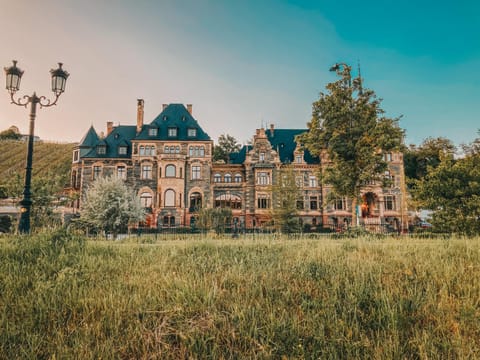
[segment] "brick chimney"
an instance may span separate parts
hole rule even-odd
[[[274,137],[274,124],[272,124],[274,123],[270,124],[270,136],[273,137]]]
[[[190,114],[192,114],[192,104],[187,104],[187,109]]]
[[[144,100],[142,99],[137,99],[137,126],[136,130],[138,134],[141,130],[142,130],[144,117]]]
[[[112,132],[113,128],[113,122],[109,121],[108,123],[107,121],[107,136]]]

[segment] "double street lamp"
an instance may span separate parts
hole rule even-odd
[[[52,101],[44,96],[37,96],[35,92],[30,96],[26,95],[15,100],[14,96],[20,87],[20,80],[24,72],[16,66],[17,61],[13,60],[13,66],[4,69],[6,76],[6,88],[10,95],[12,104],[25,107],[30,103],[30,115],[29,132],[27,152],[26,170],[23,195],[23,198],[20,203],[21,207],[20,211],[21,213],[18,229],[20,233],[30,233],[30,211],[32,203],[31,196],[31,181],[33,153],[34,125],[37,103],[41,108],[56,105],[59,96],[64,92],[66,83],[69,73],[62,69],[62,63],[58,63],[59,68],[50,70],[52,90],[56,98]]]

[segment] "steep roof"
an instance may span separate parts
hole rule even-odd
[[[144,125],[140,133],[136,136],[135,140],[163,140],[196,141],[202,141],[211,140],[209,136],[200,126],[183,104],[170,104],[148,125]],[[169,128],[177,128],[177,136],[169,136]],[[149,130],[154,128],[158,129],[156,135],[149,135]],[[189,136],[189,129],[195,129],[195,136]]]
[[[79,145],[81,147],[91,147],[95,146],[98,142],[99,138],[93,126],[94,125],[92,125],[87,132],[80,142]]]
[[[132,153],[131,139],[135,138],[136,130],[136,126],[125,126],[123,125],[121,126],[114,127],[110,134],[105,138],[101,140],[99,139],[96,144],[92,145],[93,149],[88,152],[84,157],[89,158],[130,158]],[[98,145],[102,145],[106,146],[106,150],[105,154],[98,154],[97,149]],[[127,146],[127,154],[119,154],[118,148],[122,146]]]

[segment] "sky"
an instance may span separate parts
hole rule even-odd
[[[328,69],[338,61],[352,65],[356,76],[359,62],[365,86],[375,91],[388,117],[401,117],[400,125],[406,132],[406,144],[419,144],[427,137],[447,137],[456,144],[467,143],[477,137],[480,121],[480,3],[473,0],[437,1],[379,1],[221,0],[15,0],[0,0],[0,65],[8,67],[13,59],[18,60],[18,67],[25,71],[17,97],[34,94],[51,97],[49,70],[61,62],[70,74],[65,91],[55,107],[38,109],[34,132],[43,139],[64,142],[78,142],[92,124],[98,132],[106,131],[106,121],[133,126],[136,122],[136,99],[145,100],[145,123],[149,123],[162,111],[162,104],[173,103],[193,104],[193,114],[203,129],[216,141],[220,134],[231,134],[241,143],[249,141],[257,128],[273,125],[277,128],[305,128],[311,117],[311,106],[328,83],[337,79]],[[23,134],[28,132],[28,109],[11,104],[9,95],[5,89],[0,95],[0,131],[15,124]]]

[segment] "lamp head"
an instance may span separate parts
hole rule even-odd
[[[65,90],[66,81],[69,76],[69,73],[63,69],[62,68],[63,63],[58,63],[59,67],[56,69],[51,69],[50,71],[52,78],[52,90],[55,94],[57,96],[61,95]]]
[[[9,68],[5,67],[4,69],[6,76],[6,88],[12,95],[17,91],[19,90],[20,82],[21,78],[23,74],[23,71],[16,66],[17,62],[16,60],[13,60],[13,66],[7,67]]]

